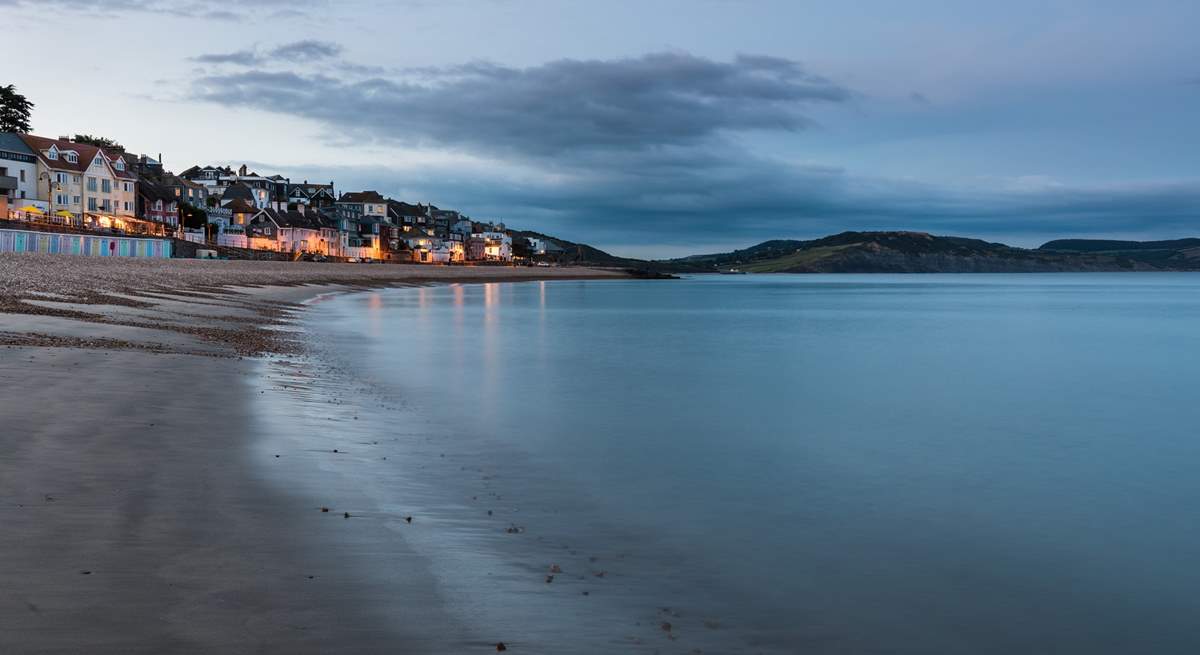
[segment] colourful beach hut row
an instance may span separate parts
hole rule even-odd
[[[155,258],[169,258],[171,254],[171,244],[168,240],[85,235],[32,232],[17,230],[0,230],[0,252],[63,254],[90,256],[146,257]]]

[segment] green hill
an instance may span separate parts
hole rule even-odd
[[[816,240],[772,240],[742,250],[654,262],[656,267],[677,272],[719,272],[733,269],[758,273],[920,273],[1122,271],[1141,270],[1200,270],[1200,238],[1168,242],[1053,241],[1037,249],[1023,249],[976,239],[933,235],[921,232],[844,232]]]

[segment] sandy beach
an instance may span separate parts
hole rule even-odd
[[[461,634],[442,611],[423,562],[387,526],[342,515],[357,493],[348,481],[317,499],[284,492],[263,480],[255,442],[253,407],[247,398],[264,363],[251,356],[303,350],[287,329],[305,300],[322,293],[420,283],[618,277],[620,272],[589,269],[536,269],[118,260],[23,255],[0,258],[0,405],[5,424],[0,436],[0,653],[219,653],[446,652],[448,647],[427,642],[430,634]],[[274,477],[303,476],[314,465],[310,459],[285,455],[274,460]],[[495,650],[490,636],[449,650]],[[339,505],[322,512],[325,498],[339,499]]]

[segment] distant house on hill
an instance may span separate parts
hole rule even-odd
[[[429,208],[419,204],[415,205],[389,199],[387,203],[388,217],[389,222],[399,227],[426,226],[430,221]]]
[[[346,192],[338,199],[336,204],[339,212],[345,220],[356,221],[364,217],[375,217],[386,220],[388,215],[387,200],[376,191]]]
[[[251,190],[250,202],[260,209],[273,205],[282,206],[287,201],[287,184],[285,179],[278,176],[268,178],[248,169],[244,164],[235,171],[229,167],[209,166],[194,166],[180,173],[180,177],[203,185],[208,188],[210,196],[221,198],[228,188],[235,185],[242,185]]]
[[[290,184],[287,201],[291,204],[315,207],[330,207],[335,205],[337,201],[332,180],[329,184],[313,184],[306,180],[299,184]]]
[[[165,173],[161,179],[161,184],[172,192],[181,205],[189,205],[202,209],[207,207],[208,196],[208,188],[203,185],[199,184],[170,173]]]

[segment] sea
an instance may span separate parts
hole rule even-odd
[[[423,642],[433,652],[485,652],[494,635],[508,635],[510,651],[534,653],[1071,653],[1200,653],[1200,275],[1167,273],[988,275],[712,275],[673,280],[599,280],[445,285],[368,291],[324,297],[305,312],[300,328],[314,346],[308,367],[330,380],[321,398],[271,395],[262,430],[295,436],[322,402],[354,415],[355,438],[388,474],[358,473],[354,483],[383,514],[417,516],[421,530],[397,520],[395,535],[427,561],[441,609],[469,634]]]

